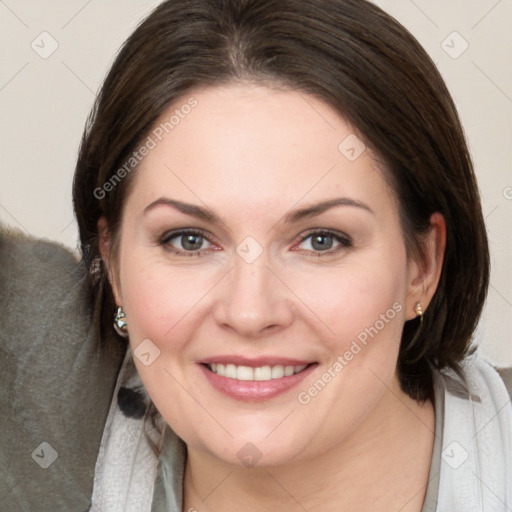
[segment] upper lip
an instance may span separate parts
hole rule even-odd
[[[262,356],[251,358],[242,356],[226,355],[220,355],[207,358],[200,361],[203,364],[233,364],[237,366],[244,366],[256,368],[257,367],[282,365],[283,366],[300,366],[312,364],[314,361],[275,356]]]

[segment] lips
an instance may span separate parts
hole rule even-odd
[[[219,356],[202,361],[198,366],[212,387],[224,394],[234,399],[246,401],[261,401],[269,399],[289,390],[297,385],[319,365],[315,362],[294,359],[271,357],[251,359],[231,356]]]

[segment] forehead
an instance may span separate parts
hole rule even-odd
[[[371,196],[391,199],[388,187],[369,150],[365,150],[362,138],[346,120],[321,100],[299,91],[276,89],[250,84],[233,84],[193,90],[179,98],[164,111],[149,133],[153,147],[143,159],[136,174],[132,189],[145,202],[153,201],[166,192],[197,203],[200,198],[209,203],[209,198],[256,212],[278,202],[289,208],[303,198],[312,201],[348,194],[362,200]]]

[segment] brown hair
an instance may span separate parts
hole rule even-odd
[[[101,89],[83,135],[74,181],[73,198],[80,234],[83,263],[89,267],[93,286],[97,327],[101,340],[111,328],[115,304],[98,248],[97,220],[104,214],[113,237],[117,235],[131,173],[100,198],[96,192],[115,175],[169,104],[196,86],[224,84],[244,80],[256,83],[273,83],[314,95],[335,109],[362,134],[368,147],[378,156],[399,199],[402,226],[409,253],[421,254],[421,241],[433,212],[441,212],[447,223],[447,244],[440,282],[418,333],[416,320],[405,322],[398,364],[399,376],[403,390],[418,401],[431,396],[432,367],[459,369],[459,363],[470,350],[472,336],[480,316],[487,291],[489,276],[488,244],[475,175],[457,111],[440,73],[416,39],[391,16],[364,0],[169,0],[160,5],[143,21],[122,47]]]

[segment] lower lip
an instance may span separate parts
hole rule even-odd
[[[211,371],[202,364],[198,365],[210,384],[217,390],[226,395],[236,400],[257,402],[272,398],[289,390],[304,380],[318,366],[315,362],[302,371],[294,375],[266,381],[244,381],[223,377]]]

